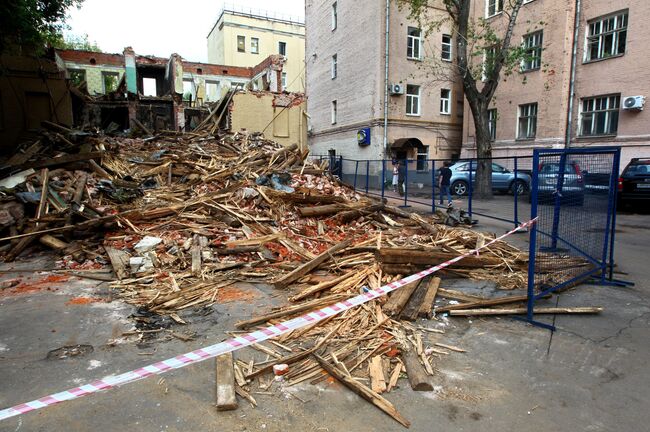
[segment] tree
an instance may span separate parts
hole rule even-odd
[[[461,80],[467,102],[471,111],[475,128],[475,137],[478,160],[476,174],[476,193],[479,197],[492,198],[492,148],[488,112],[489,107],[502,76],[515,71],[528,54],[523,46],[511,46],[511,41],[517,18],[523,0],[493,0],[495,11],[503,10],[503,17],[493,19],[495,23],[482,17],[474,20],[470,15],[471,7],[473,3],[483,5],[483,1],[471,0],[436,0],[444,6],[447,15],[444,19],[428,20],[431,0],[400,0],[410,8],[412,18],[416,18],[427,31],[438,29],[445,22],[450,22],[455,31],[456,39],[456,59],[455,68],[456,78]]]
[[[66,11],[73,6],[80,6],[83,0],[2,0],[0,4],[0,53],[14,52],[37,52],[43,49],[45,45],[57,39],[65,25]]]
[[[102,52],[101,48],[97,45],[96,41],[90,42],[89,37],[86,33],[82,36],[74,35],[69,35],[65,36],[62,34],[58,34],[50,43],[54,48],[80,50],[98,52]]]

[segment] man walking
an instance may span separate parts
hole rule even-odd
[[[403,196],[405,191],[404,183],[406,179],[406,169],[405,162],[407,161],[399,161],[398,164],[398,191],[400,196]]]
[[[446,195],[448,202],[448,206],[452,207],[452,200],[450,190],[450,180],[453,172],[449,169],[450,163],[448,162],[444,162],[443,166],[440,170],[439,175],[439,181],[440,197],[439,204],[442,205],[443,203],[443,196]]]

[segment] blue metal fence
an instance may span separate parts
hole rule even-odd
[[[394,204],[409,208],[414,205],[427,206],[432,213],[441,208],[447,209],[446,201],[441,199],[438,183],[438,172],[445,162],[459,166],[465,165],[465,169],[452,179],[452,194],[455,206],[461,206],[469,213],[470,217],[479,216],[519,225],[521,221],[519,215],[528,213],[529,205],[530,175],[532,171],[532,156],[524,157],[509,157],[493,158],[493,187],[496,193],[502,192],[508,198],[499,202],[498,211],[494,211],[494,205],[476,198],[475,189],[477,159],[446,160],[442,159],[368,160],[352,160],[337,156],[310,156],[317,160],[328,160],[331,173],[337,176],[343,182],[360,192],[392,200]],[[398,183],[393,185],[393,170],[395,162],[403,164],[403,170],[398,177]]]
[[[536,321],[534,317],[535,303],[546,295],[594,278],[601,284],[613,283],[611,272],[614,252],[617,182],[620,160],[620,147],[600,147],[587,149],[553,150],[534,150],[531,192],[531,218],[537,218],[537,222],[530,232],[528,283],[528,303],[526,321],[545,328],[554,329],[553,325]]]

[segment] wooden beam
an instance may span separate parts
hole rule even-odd
[[[404,362],[409,382],[414,391],[433,391],[433,387],[429,375],[428,376],[425,369],[419,360],[419,356],[412,350],[407,351],[403,351],[401,357]]]
[[[425,298],[422,303],[419,311],[419,315],[429,318],[432,316],[432,312],[435,302],[435,300],[441,281],[440,277],[432,277],[429,281]]]
[[[284,288],[295,281],[301,278],[328,260],[332,259],[334,253],[340,250],[347,248],[352,243],[352,239],[348,239],[332,247],[312,260],[302,265],[286,275],[277,280],[274,284],[276,288]]]
[[[127,278],[130,276],[129,262],[130,260],[129,254],[123,251],[107,246],[103,246],[108,256],[116,276],[120,280]]]
[[[527,314],[527,308],[523,307],[518,308],[494,309],[482,308],[484,309],[471,309],[453,310],[448,313],[452,316],[479,316],[502,315]],[[601,312],[605,309],[601,307],[544,307],[540,308],[535,308],[534,313],[537,314],[596,314]]]
[[[400,314],[400,319],[410,321],[414,321],[418,318],[421,307],[427,293],[428,289],[429,281],[432,277],[430,276],[420,280],[418,286],[408,300],[405,306]]]
[[[232,352],[230,352],[216,357],[215,361],[216,375],[216,405],[218,411],[224,411],[237,409],[238,403],[236,398],[234,364]]]
[[[388,300],[382,307],[382,311],[386,314],[390,316],[395,316],[399,315],[411,296],[415,289],[417,288],[419,281],[415,281],[400,288],[395,291],[393,291]]]
[[[386,391],[387,387],[383,369],[382,360],[381,355],[376,356],[372,357],[369,363],[369,373],[371,381],[371,390],[379,394],[380,394]]]
[[[436,313],[448,312],[453,310],[468,309],[481,308],[486,306],[490,306],[513,303],[525,301],[528,299],[527,295],[522,295],[520,296],[508,296],[497,298],[485,300],[480,300],[467,303],[452,305],[443,306],[439,308],[435,308]]]
[[[36,169],[39,168],[51,167],[60,165],[64,165],[70,163],[95,159],[101,159],[103,152],[99,151],[97,152],[93,152],[74,154],[69,154],[55,158],[51,158],[33,163],[27,163],[23,165],[23,167]]]
[[[323,369],[340,382],[361,397],[371,403],[401,424],[406,427],[410,427],[410,422],[402,416],[392,404],[392,403],[375,392],[364,386],[335,366],[332,365],[323,358],[313,353],[315,358]]]

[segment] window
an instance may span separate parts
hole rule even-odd
[[[406,115],[419,116],[420,114],[420,86],[414,85],[407,85],[406,94]]]
[[[522,62],[522,71],[529,71],[539,69],[541,66],[542,49],[543,39],[543,32],[541,31],[524,36],[523,41],[523,47],[525,51],[524,58]]]
[[[334,79],[337,77],[337,54],[334,54],[332,57],[331,72],[331,78]]]
[[[278,45],[278,51],[280,55],[285,56],[286,56],[286,42],[279,42]]]
[[[69,72],[69,77],[72,84],[76,87],[80,86],[82,83],[86,81],[86,71],[82,69],[70,69]]]
[[[428,154],[429,146],[421,146],[417,148],[417,156],[416,169],[421,172],[428,170]]]
[[[486,0],[486,16],[489,17],[493,16],[503,11],[503,0]]]
[[[331,14],[331,27],[334,31],[337,27],[338,22],[337,7],[337,2],[332,3]]]
[[[245,36],[239,35],[237,37],[237,51],[240,52],[245,52]]]
[[[536,102],[531,104],[519,105],[518,131],[517,138],[520,139],[530,139],[535,138],[536,133],[537,115],[537,110],[538,106]]]
[[[482,67],[482,81],[486,81],[493,71],[496,64],[498,48],[495,46],[485,49],[484,55],[484,59]]]
[[[249,51],[253,54],[259,54],[259,39],[257,38],[251,38],[251,51]]]
[[[116,72],[102,72],[102,78],[104,94],[107,94],[116,91],[118,86],[119,80],[119,74]]]
[[[613,135],[617,133],[620,101],[620,95],[612,95],[610,96],[601,96],[592,98],[582,99],[580,129],[580,135],[584,136]]]
[[[185,80],[184,78],[183,83],[183,101],[189,102],[191,103],[194,99],[195,88],[194,83],[192,80]]]
[[[210,81],[206,80],[205,85],[206,101],[211,102],[218,101],[219,99],[219,82],[217,81]]]
[[[331,124],[336,124],[337,122],[337,102],[336,100],[331,102]]]
[[[143,78],[143,95],[146,96],[157,96],[157,80],[154,78],[145,78],[147,77]],[[185,88],[185,81],[183,84]]]
[[[592,21],[588,23],[588,34],[586,44],[585,57],[585,61],[591,61],[624,54],[626,47],[627,26],[628,20],[628,12],[618,14],[609,16]]]
[[[287,74],[286,72],[282,72],[281,75],[281,84],[282,90],[285,90],[287,86]]]
[[[496,140],[497,115],[497,109],[495,108],[493,109],[489,109],[488,112],[488,127],[490,138],[492,141]]]
[[[450,115],[451,113],[451,90],[449,89],[441,89],[440,102],[440,112],[441,114]]]
[[[451,35],[443,34],[442,36],[441,59],[444,61],[452,61],[452,40]]]
[[[421,60],[421,49],[422,45],[421,30],[417,28],[412,27],[408,27],[407,44],[407,58],[410,59]]]

